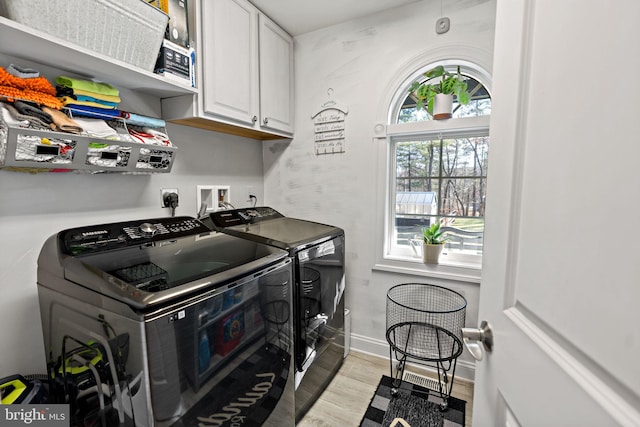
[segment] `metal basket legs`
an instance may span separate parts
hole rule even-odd
[[[457,357],[452,359],[443,358],[438,360],[435,360],[428,364],[423,361],[414,360],[405,352],[399,350],[390,345],[390,368],[391,376],[393,380],[391,392],[391,397],[397,397],[402,386],[405,368],[408,361],[419,364],[436,368],[437,376],[437,380],[429,381],[429,384],[424,384],[425,387],[437,393],[441,399],[440,410],[445,411],[448,407],[448,400],[451,395],[457,362]],[[435,387],[433,383],[436,383]]]

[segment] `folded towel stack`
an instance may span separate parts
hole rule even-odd
[[[66,107],[71,111],[73,115],[96,118],[106,119],[120,117],[120,113],[117,109],[117,105],[121,100],[119,96],[119,90],[108,83],[79,79],[59,75],[56,79],[56,91],[58,98],[62,103]]]
[[[3,97],[10,101],[19,100],[23,100],[30,101],[38,106],[42,105],[56,109],[61,109],[63,104],[60,100],[56,98],[56,90],[48,80],[37,73],[30,69],[24,69],[17,67],[12,64],[10,68],[14,73],[27,77],[19,77],[0,67],[0,97]],[[19,73],[17,70],[23,70]],[[30,72],[23,72],[26,70]]]
[[[7,124],[11,126],[27,128],[30,126],[30,121],[26,118],[19,117],[20,113],[10,104],[7,104],[0,102],[0,109],[2,116],[2,120]]]
[[[166,132],[166,122],[161,119],[119,110],[117,106],[121,102],[118,89],[107,83],[73,78],[59,75],[55,80],[55,88],[42,77],[37,70],[12,65],[5,72],[0,66],[0,98],[4,95],[8,98],[11,93],[6,86],[1,86],[6,82],[17,82],[14,86],[21,82],[29,80],[32,88],[41,83],[49,102],[40,104],[33,98],[25,97],[22,93],[11,103],[1,104],[0,114],[4,121],[14,126],[52,129],[58,131],[84,135],[104,139],[155,145],[173,146]],[[21,90],[26,89],[25,83],[21,83]],[[63,107],[69,114],[59,111]]]
[[[38,129],[48,129],[72,133],[81,133],[82,129],[60,110],[63,106],[61,101],[56,96],[56,90],[48,80],[40,75],[38,70],[13,64],[5,69],[0,66],[0,97],[11,102],[2,105],[2,117],[5,122],[13,126]]]

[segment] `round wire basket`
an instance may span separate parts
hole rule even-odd
[[[408,283],[394,286],[389,289],[387,296],[386,315],[386,339],[394,351],[409,357],[425,361],[444,361],[456,359],[462,352],[462,341],[461,330],[465,324],[466,307],[467,303],[465,298],[461,294],[441,286],[419,283]]]

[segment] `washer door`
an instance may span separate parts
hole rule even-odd
[[[252,425],[292,426],[294,422],[293,393],[293,334],[291,260],[287,259],[266,272],[260,272],[230,284],[222,289],[167,312],[145,324],[148,341],[148,351],[152,404],[155,421],[164,425],[193,425],[209,422],[213,425],[223,420],[233,423],[234,418],[250,420]]]

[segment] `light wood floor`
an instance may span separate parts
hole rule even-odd
[[[382,375],[390,375],[389,359],[351,350],[338,373],[321,396],[296,426],[301,427],[358,427],[376,389]],[[466,411],[466,426],[471,427],[473,399],[473,383],[455,377],[452,395],[467,402]],[[407,371],[426,376],[435,377],[435,373],[412,365],[405,368],[405,373]]]

